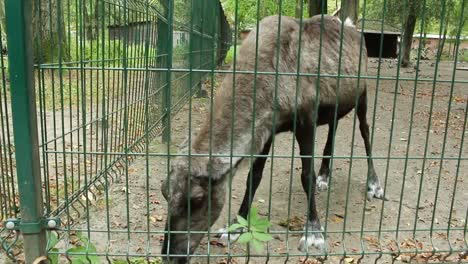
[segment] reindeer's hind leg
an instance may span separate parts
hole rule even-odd
[[[326,191],[328,188],[328,183],[330,172],[330,158],[326,157],[325,156],[322,160],[321,166],[319,172],[319,174],[316,181],[317,186],[317,190],[322,191]],[[330,156],[332,151],[332,144],[335,132],[337,128],[338,124],[338,120],[335,122],[332,121],[329,125],[328,134],[326,144],[324,148],[323,155],[326,156]]]
[[[384,199],[384,192],[382,188],[378,177],[375,171],[372,159],[371,158],[371,151],[369,126],[367,122],[367,95],[365,91],[360,97],[358,103],[356,111],[359,121],[359,126],[362,137],[364,141],[367,157],[368,155],[368,176],[367,199],[370,200],[375,197],[375,198]]]
[[[303,188],[307,196],[308,206],[308,219],[304,230],[305,232],[300,241],[298,249],[303,252],[307,252],[310,247],[313,246],[323,251],[325,248],[325,242],[322,231],[316,208],[315,194],[316,182],[316,178],[312,163],[313,161],[311,157],[302,157],[302,167],[301,180]],[[306,156],[312,155],[314,142],[313,129],[313,123],[305,124],[298,127],[296,133],[296,138],[299,144],[300,152],[301,155]]]
[[[243,201],[239,210],[238,215],[246,218],[250,210],[251,204],[255,195],[257,189],[261,181],[263,175],[263,171],[267,158],[265,157],[259,157],[255,159],[255,160],[251,169],[248,174],[246,185],[246,190],[244,196]],[[233,243],[239,236],[239,234],[232,234],[228,235],[225,229],[219,230],[219,231],[225,233],[221,235],[220,241],[226,241],[230,235],[229,240]],[[271,137],[265,144],[263,149],[260,155],[266,155],[269,153],[272,141]],[[234,219],[232,223],[238,222]]]

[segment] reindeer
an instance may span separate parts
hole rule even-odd
[[[182,152],[203,155],[184,155],[173,160],[169,177],[170,181],[162,183],[162,192],[168,203],[169,210],[162,252],[171,263],[186,263],[190,254],[194,252],[203,237],[202,231],[207,231],[218,218],[225,202],[226,190],[226,181],[246,155],[257,154],[268,155],[271,146],[273,133],[292,131],[296,120],[295,137],[299,145],[302,165],[301,181],[308,200],[308,220],[304,227],[305,232],[300,241],[299,250],[305,251],[313,246],[324,251],[325,242],[316,209],[315,190],[324,191],[328,188],[329,169],[329,158],[323,158],[318,178],[310,167],[314,141],[314,126],[328,125],[329,129],[323,156],[330,156],[333,137],[339,120],[356,106],[360,129],[367,155],[371,156],[369,137],[369,126],[366,119],[367,106],[366,81],[348,76],[357,76],[361,66],[361,74],[365,74],[367,67],[367,52],[354,25],[347,19],[344,24],[338,18],[320,15],[303,21],[302,28],[298,19],[281,16],[281,25],[278,31],[279,16],[266,17],[260,23],[258,32],[252,31],[242,44],[236,63],[236,70],[244,72],[234,75],[226,75],[214,100],[214,110],[193,140]],[[247,189],[238,214],[247,217],[254,195],[261,180],[266,158],[262,156],[255,159],[247,181]],[[367,198],[384,199],[384,193],[373,165],[372,159],[368,158],[368,177]],[[341,74],[348,77],[340,77],[340,86],[338,94],[338,77],[321,76],[319,80],[320,93],[317,88],[317,77],[296,75],[300,59],[300,73],[317,73],[320,44],[320,31],[323,26],[320,74],[336,76],[341,59]],[[292,73],[287,75],[260,74],[270,72]],[[299,31],[302,30],[300,58],[299,56]],[[218,154],[229,154],[232,147],[233,157],[226,157]],[[236,234],[229,234],[232,240],[236,239]],[[258,52],[255,51],[258,33]],[[259,71],[257,75],[251,73],[255,70]],[[314,113],[318,103],[318,114]],[[335,123],[335,108],[337,112],[337,119]],[[190,222],[187,216],[190,208]],[[343,49],[340,54],[340,41]],[[193,231],[187,235],[187,230]]]

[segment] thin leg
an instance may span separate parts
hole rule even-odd
[[[316,182],[315,173],[312,166],[313,161],[311,157],[302,157],[302,169],[301,178],[302,186],[307,196],[308,206],[308,220],[304,229],[305,233],[301,239],[298,249],[303,252],[307,252],[311,246],[313,246],[323,251],[325,248],[325,241],[323,236],[321,227],[316,208],[315,194]],[[313,132],[314,131],[312,123],[308,124],[297,127],[296,138],[299,144],[300,154],[306,156],[312,155],[314,139]]]
[[[359,126],[362,138],[363,138],[367,156],[368,156],[368,180],[367,199],[370,200],[373,198],[384,199],[383,190],[380,185],[380,181],[375,171],[372,159],[371,158],[372,150],[371,152],[369,126],[367,122],[367,96],[365,92],[364,94],[360,96],[358,103],[357,111],[357,115],[359,120]]]
[[[258,157],[254,162],[252,167],[248,174],[246,185],[246,190],[244,196],[243,201],[239,210],[238,215],[246,218],[250,210],[251,204],[260,183],[263,175],[263,171],[267,158],[265,157]],[[226,232],[221,236],[220,240],[225,240],[229,239],[233,243],[239,236],[239,234],[230,234],[228,235],[225,229],[219,231],[222,232]],[[271,145],[271,137],[265,144],[264,148],[260,154],[262,155],[266,155],[269,153]],[[230,222],[235,223],[238,221],[235,219]],[[239,230],[240,233],[243,230]]]
[[[322,191],[326,191],[328,188],[328,183],[330,172],[330,158],[326,157],[324,157],[322,160],[321,166],[319,172],[316,183],[317,183],[317,190]],[[336,120],[336,124],[334,124],[334,122],[329,123],[329,126],[327,139],[325,147],[323,152],[323,156],[329,156],[331,155],[332,149],[332,144],[334,136],[335,133],[338,125],[338,120]]]
[[[238,214],[243,217],[246,218],[250,209],[252,202],[258,187],[262,179],[263,174],[263,170],[267,159],[266,157],[258,157],[254,162],[252,167],[248,174],[246,185],[246,190],[244,196],[243,201],[239,210]],[[271,145],[271,137],[266,143],[263,150],[260,154],[262,155],[266,155],[269,153]],[[248,195],[251,189],[251,195]]]

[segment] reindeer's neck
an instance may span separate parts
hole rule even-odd
[[[192,143],[192,150],[194,153],[205,154],[211,153],[215,155],[220,154],[226,157],[213,158],[218,162],[230,166],[237,166],[243,158],[242,155],[258,154],[263,148],[270,136],[273,124],[272,113],[266,104],[257,104],[255,114],[255,118],[252,114],[252,99],[248,96],[236,96],[235,104],[233,109],[231,98],[228,94],[219,96],[215,102],[212,115],[208,114],[207,118],[200,132]],[[252,125],[254,128],[252,132]]]

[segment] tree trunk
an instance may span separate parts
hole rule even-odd
[[[97,38],[99,36],[99,32],[100,28],[101,25],[99,21],[100,15],[101,15],[99,11],[100,11],[100,5],[101,1],[97,0],[95,1],[94,12],[94,27],[95,37]]]
[[[358,0],[349,0],[344,2],[344,12],[342,12],[342,18],[343,22],[348,17],[354,22],[352,23],[356,23],[358,18],[358,4],[359,6]]]
[[[58,13],[63,11],[58,9],[56,0],[43,1],[33,0],[33,15],[32,19],[33,33],[33,57],[34,63],[56,62],[61,51],[62,60],[69,60],[69,52],[66,43],[66,34],[64,34],[64,26],[63,21],[58,21]],[[60,8],[64,8],[61,5]]]
[[[411,2],[410,0],[410,6],[408,14],[406,20],[405,24],[405,28],[402,41],[403,41],[402,46],[402,54],[403,56],[401,60],[401,66],[404,67],[409,67],[410,65],[410,57],[412,41],[417,18],[417,5],[416,0],[412,0]]]
[[[302,10],[301,8],[302,0],[297,0],[296,3],[295,12],[295,16],[296,18],[300,18],[302,15]]]
[[[438,41],[441,41],[441,43],[438,47],[437,53],[437,57],[439,60],[442,55],[445,43],[448,30],[448,24],[449,20],[447,16],[446,18],[445,25],[444,25],[445,27],[442,39]]]
[[[90,13],[85,3],[83,6],[84,19],[85,25],[85,29],[86,39],[89,40],[94,40],[98,37],[99,33],[99,1],[98,0],[94,1],[94,6],[92,6]]]
[[[308,13],[309,11],[309,17],[311,17],[315,15],[322,14],[322,10],[324,14],[327,14],[327,0],[309,0]]]

